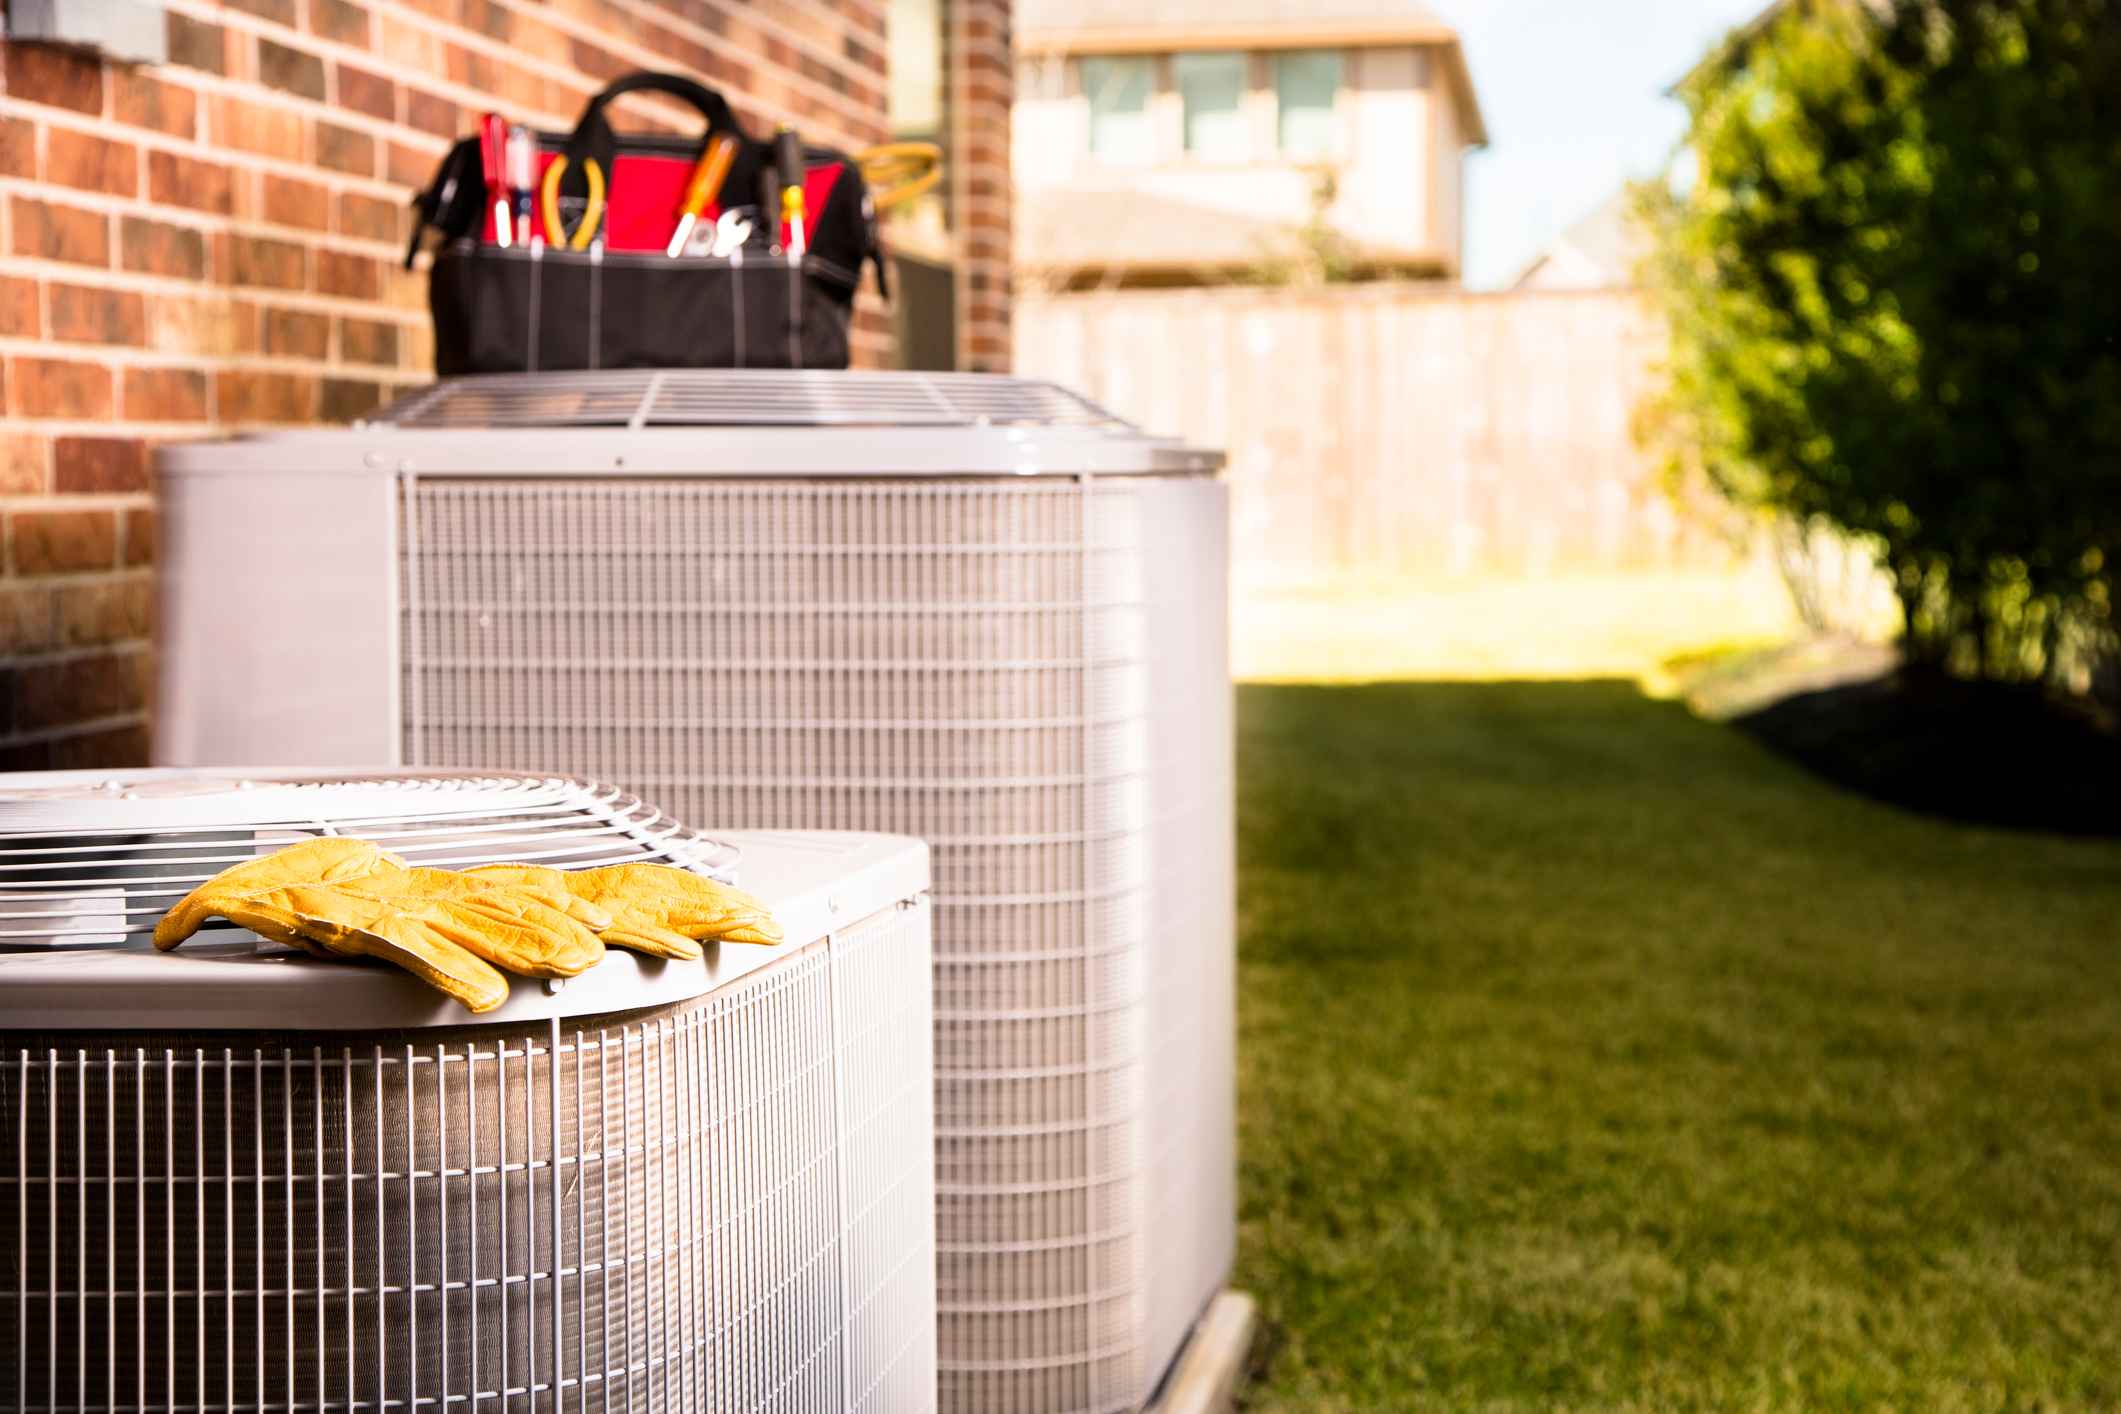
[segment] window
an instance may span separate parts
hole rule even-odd
[[[1278,104],[1278,139],[1283,156],[1300,160],[1333,157],[1336,147],[1335,99],[1342,82],[1342,55],[1335,50],[1305,50],[1280,53],[1274,57],[1274,78]]]
[[[1089,105],[1091,153],[1104,161],[1146,163],[1155,155],[1149,108],[1154,72],[1151,58],[1131,56],[1084,58],[1080,70],[1082,86]]]
[[[1243,102],[1248,84],[1249,56],[1242,52],[1179,53],[1173,60],[1173,77],[1183,108],[1184,149],[1187,153],[1206,160],[1240,162],[1251,157],[1250,133]]]

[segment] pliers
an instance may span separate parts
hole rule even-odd
[[[578,224],[569,234],[561,217],[559,199],[561,181],[569,165],[568,158],[563,154],[555,158],[544,174],[541,191],[541,208],[546,242],[557,249],[587,250],[600,229],[606,206],[606,181],[602,167],[595,158],[583,158],[582,168],[587,190]]]

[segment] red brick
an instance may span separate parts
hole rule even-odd
[[[94,364],[45,358],[17,357],[10,362],[9,379],[12,410],[22,416],[83,419],[108,417],[112,409],[112,376],[106,368]]]
[[[349,422],[370,412],[383,402],[384,388],[380,383],[359,380],[327,379],[323,382],[320,420],[327,422]]]
[[[13,42],[4,44],[4,67],[6,91],[11,98],[66,108],[85,114],[100,115],[103,107],[102,64],[98,58],[82,50],[48,44]]]
[[[53,484],[55,492],[81,494],[143,492],[150,489],[149,467],[146,443],[136,438],[61,437],[53,441]]]
[[[37,283],[28,277],[0,276],[0,335],[36,338],[41,333]]]
[[[49,491],[49,439],[39,433],[27,432],[0,433],[0,494],[15,495],[41,494]]]
[[[33,178],[36,174],[35,129],[31,120],[15,117],[0,117],[0,175]]]
[[[238,317],[243,305],[218,291],[210,297],[152,294],[146,297],[149,346],[161,352],[225,357],[244,351],[238,336]]]
[[[318,389],[317,379],[304,375],[244,369],[220,371],[216,378],[218,416],[228,422],[305,422],[315,420]]]
[[[341,358],[344,362],[393,366],[397,363],[399,351],[399,327],[389,322],[348,318],[339,320]]]
[[[328,356],[331,324],[330,316],[314,312],[276,307],[265,310],[263,326],[264,352],[274,355],[323,360]]]
[[[316,253],[316,273],[315,288],[322,293],[361,299],[377,298],[380,284],[377,263],[372,257],[319,249]]]
[[[205,420],[207,414],[207,380],[202,372],[189,369],[157,367],[133,367],[122,370],[120,414],[127,420],[154,422]]]
[[[138,187],[139,153],[134,146],[70,129],[54,127],[47,134],[46,169],[48,180],[67,186],[119,196],[134,196]]]
[[[252,103],[239,99],[219,95],[214,101],[212,139],[217,144],[299,163],[306,157],[305,121],[301,114],[278,107]]]
[[[328,229],[330,221],[330,195],[327,189],[317,184],[267,173],[263,180],[263,203],[266,220],[278,224],[320,230]]]
[[[460,136],[461,117],[457,105],[448,99],[419,90],[408,90],[406,122],[409,126],[427,131],[437,136],[453,139]]]
[[[57,341],[137,346],[144,343],[146,330],[143,300],[139,293],[92,286],[52,283],[47,289],[50,337]]]
[[[310,0],[308,17],[310,28],[319,36],[340,44],[356,47],[367,47],[371,36],[369,13],[363,7],[345,0]]]
[[[230,215],[234,208],[231,172],[227,167],[157,150],[148,154],[150,197],[158,204],[173,204],[221,215]]]
[[[373,240],[397,241],[402,234],[400,225],[401,215],[406,209],[403,203],[352,193],[343,193],[339,199],[338,229],[345,234]]]
[[[337,101],[339,107],[388,121],[396,117],[396,87],[389,78],[341,62],[336,67]]]
[[[293,289],[304,288],[306,272],[304,247],[291,242],[246,236],[229,235],[221,237],[224,258],[219,262],[224,278],[232,285]]]
[[[53,205],[17,195],[11,202],[14,253],[91,266],[110,265],[110,221],[103,213]]]
[[[126,567],[136,567],[153,563],[156,556],[157,542],[157,512],[151,508],[135,508],[124,511],[122,526],[122,561]]]
[[[143,649],[101,652],[18,668],[16,691],[16,728],[21,731],[45,730],[141,711],[146,706],[149,684],[148,655]]]
[[[38,509],[17,511],[9,517],[12,572],[23,576],[111,569],[117,562],[118,515],[110,509]]]
[[[258,78],[265,86],[286,91],[317,102],[323,101],[326,91],[324,61],[317,55],[266,39],[260,39],[258,51]]]
[[[128,216],[121,219],[121,264],[125,269],[184,279],[200,279],[206,275],[206,237],[200,229]]]
[[[513,40],[513,14],[489,0],[461,0],[460,23],[466,27],[480,32],[492,38],[506,42]]]
[[[224,303],[229,348],[239,354],[254,354],[263,352],[262,309],[256,300],[232,299]]]
[[[48,650],[54,640],[56,593],[49,585],[10,586],[0,590],[0,655],[12,656]]]
[[[388,181],[409,188],[424,189],[429,185],[442,160],[443,152],[392,142],[389,147],[385,176]]]
[[[130,723],[124,725],[66,735],[48,743],[50,770],[121,770],[147,765],[151,759],[151,732],[146,723]]]
[[[226,33],[221,26],[170,13],[167,17],[167,38],[170,63],[222,75],[227,74]]]
[[[113,90],[113,117],[121,122],[190,139],[196,132],[197,95],[191,89],[154,80],[129,67],[119,66],[111,71]]]
[[[434,73],[442,68],[441,42],[431,32],[386,13],[379,16],[375,48],[386,62],[385,67],[412,73]]]
[[[151,630],[153,593],[151,577],[135,573],[127,576],[61,585],[58,592],[57,621],[59,643],[67,647],[97,646],[149,637]]]
[[[229,8],[239,10],[287,27],[293,27],[295,20],[295,0],[223,0]]]
[[[317,164],[327,169],[365,176],[373,175],[376,167],[376,141],[370,135],[334,123],[319,121],[315,126]]]

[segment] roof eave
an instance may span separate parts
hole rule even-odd
[[[1186,49],[1377,47],[1400,45],[1457,44],[1457,34],[1448,26],[1427,22],[1389,24],[1365,21],[1330,21],[1326,22],[1205,26],[1135,25],[1018,31],[1015,37],[1016,50],[1025,55],[1060,55],[1090,53],[1165,52]]]
[[[1468,148],[1486,148],[1489,143],[1489,136],[1463,48],[1454,35],[1449,41],[1442,45],[1445,66],[1449,75],[1459,113],[1465,144]]]

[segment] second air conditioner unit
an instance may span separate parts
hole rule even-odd
[[[935,1402],[926,853],[915,840],[825,831],[701,836],[619,791],[571,780],[492,773],[143,772],[0,775],[0,1410],[146,1411],[545,1409],[920,1411]],[[152,949],[147,933],[170,904],[218,870],[325,832],[370,838],[417,864],[451,867],[525,859],[563,868],[655,861],[735,877],[769,904],[789,937],[781,947],[710,945],[702,961],[665,963],[618,950],[562,986],[518,978],[499,1009],[477,1016],[395,968],[306,958],[233,926],[210,926],[171,954]]]
[[[997,377],[692,371],[482,378],[437,385],[362,427],[174,447],[164,453],[159,759],[186,765],[268,757],[323,765],[382,758],[423,766],[546,763],[621,783],[688,817],[746,826],[882,829],[924,837],[934,849],[938,1292],[942,1405],[958,1411],[1116,1411],[1146,1399],[1229,1268],[1234,1244],[1233,808],[1226,612],[1226,501],[1217,456],[1150,436],[1052,385]]]

